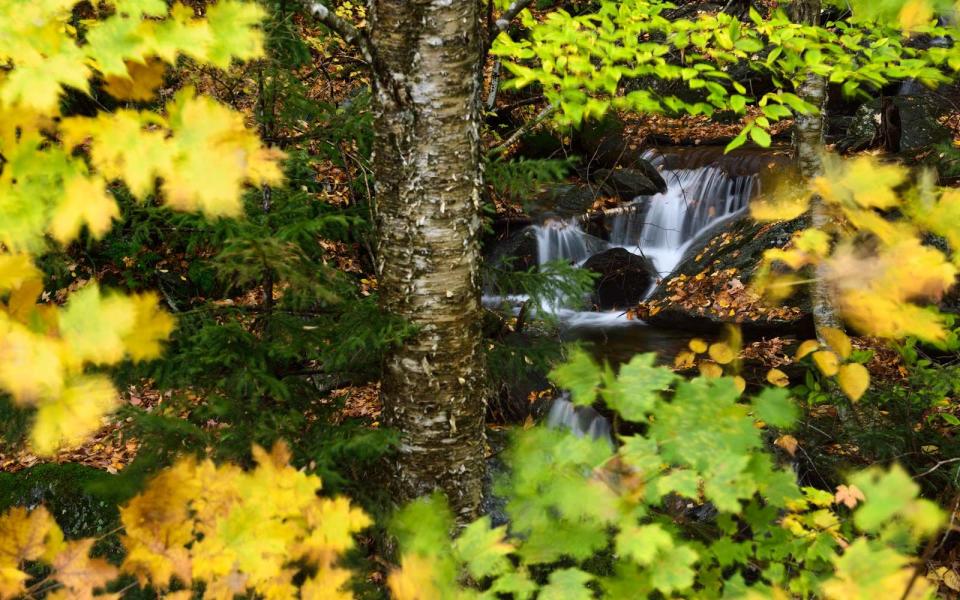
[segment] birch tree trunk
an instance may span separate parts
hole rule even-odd
[[[795,119],[794,140],[797,161],[800,173],[805,180],[819,176],[823,173],[822,157],[826,122],[827,82],[825,78],[809,71],[803,82],[797,89],[797,96],[820,109],[818,114],[802,115],[798,114]],[[815,276],[815,281],[810,287],[813,321],[819,338],[824,327],[840,328],[841,324],[831,301],[824,270],[818,267]],[[821,0],[796,0],[792,6],[794,21],[806,24],[818,24],[821,10]],[[811,224],[815,229],[830,229],[830,219],[819,197],[813,197],[811,204]]]
[[[394,477],[399,502],[442,489],[461,524],[477,516],[481,500],[485,441],[486,369],[481,341],[479,276],[480,184],[479,109],[481,44],[478,0],[371,0],[369,16],[374,69],[375,121],[374,162],[378,237],[379,287],[384,309],[417,327],[417,333],[385,359],[381,391],[386,424],[400,432],[400,446]]]

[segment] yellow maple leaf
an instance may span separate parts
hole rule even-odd
[[[0,565],[0,599],[4,600],[21,597],[26,588],[25,583],[29,578],[28,574],[16,568]]]
[[[333,554],[340,554],[354,546],[354,534],[372,524],[372,520],[361,510],[351,506],[349,499],[342,497],[332,499],[322,499],[306,508],[304,515],[311,533],[298,545],[298,555],[304,556],[313,563],[319,563]]]
[[[118,395],[109,378],[101,375],[79,377],[71,380],[57,397],[45,399],[39,403],[34,424],[30,435],[31,445],[40,455],[50,455],[61,447],[75,445],[83,441],[102,426],[101,419],[115,409],[119,403]]]
[[[17,254],[0,253],[0,292],[17,289],[25,282],[34,280],[41,279],[42,275],[35,265],[31,256],[25,253]]]
[[[402,559],[400,568],[392,572],[388,578],[388,586],[393,597],[397,600],[439,600],[444,597],[436,582],[436,577],[430,560],[417,554],[405,554]]]
[[[26,281],[17,289],[11,293],[7,303],[7,311],[10,318],[26,324],[30,318],[37,310],[36,300],[43,291],[43,284],[41,280],[36,279]]]
[[[9,320],[5,313],[0,312],[0,388],[9,393],[18,404],[35,404],[42,399],[57,397],[62,391],[64,384],[62,353],[62,345],[53,339],[35,334],[22,324]]]
[[[131,299],[116,294],[102,295],[97,284],[90,284],[80,290],[72,293],[64,309],[60,314],[59,324],[62,337],[69,350],[69,357],[73,364],[78,365],[88,362],[99,364],[113,364],[120,361],[126,353],[124,338],[130,335],[136,323],[136,311],[134,303]]]
[[[36,560],[44,554],[47,542],[52,536],[59,532],[59,528],[46,508],[42,506],[30,511],[23,507],[14,507],[0,517],[0,567],[16,567],[27,561]]]
[[[169,124],[173,134],[171,140],[176,148],[176,158],[170,170],[162,174],[165,200],[172,207],[181,210],[198,210],[209,216],[238,216],[242,211],[240,197],[243,184],[278,184],[283,178],[278,162],[283,153],[262,147],[259,138],[245,127],[241,115],[219,104],[209,97],[197,97],[192,89],[185,89],[178,93],[174,101],[168,105]]]
[[[314,577],[309,578],[301,587],[300,594],[301,600],[352,600],[353,594],[349,591],[344,589],[351,578],[351,572],[345,569],[333,568],[320,568]]]
[[[120,216],[119,209],[114,199],[107,191],[103,180],[98,177],[75,176],[65,183],[63,196],[59,205],[53,213],[49,228],[51,233],[56,240],[64,244],[76,238],[82,226],[86,225],[92,237],[99,239],[109,231],[112,225],[112,221]]]
[[[91,558],[88,553],[96,540],[92,538],[71,541],[66,542],[64,548],[52,559],[52,565],[54,569],[53,578],[61,583],[76,596],[85,597],[90,597],[95,589],[103,587],[118,575],[118,569],[102,558]]]
[[[146,293],[129,297],[134,313],[134,325],[123,337],[123,343],[127,353],[133,361],[149,360],[159,357],[161,353],[161,342],[165,341],[173,330],[175,322],[170,314],[160,309],[157,295],[153,293]]]
[[[149,58],[144,62],[130,60],[124,61],[127,69],[127,76],[106,76],[104,89],[112,96],[121,100],[148,101],[154,98],[157,89],[163,84],[166,65],[162,60],[155,58]]]
[[[706,352],[708,348],[708,344],[703,340],[699,338],[695,338],[690,340],[688,344],[689,349],[696,354],[701,354]]]

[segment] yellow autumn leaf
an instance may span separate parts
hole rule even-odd
[[[112,225],[112,221],[120,216],[119,209],[114,199],[107,191],[103,180],[98,177],[75,176],[66,182],[61,203],[54,212],[50,224],[50,232],[56,240],[64,244],[76,238],[82,226],[86,225],[93,238],[99,239],[109,231]]]
[[[697,356],[692,352],[688,350],[683,350],[678,353],[674,359],[674,368],[680,370],[688,369],[693,367]]]
[[[736,358],[736,355],[728,344],[724,342],[720,342],[709,345],[709,356],[717,363],[723,365],[728,364]]]
[[[387,582],[393,598],[397,600],[441,600],[444,596],[438,586],[432,563],[426,558],[416,554],[407,554],[402,557],[401,567],[390,574]]]
[[[902,28],[906,31],[911,31],[923,26],[929,25],[934,19],[934,11],[928,0],[908,0],[902,7],[899,14],[899,21]]]
[[[53,578],[65,586],[74,598],[81,597],[91,597],[93,590],[103,587],[118,575],[118,569],[102,558],[91,558],[88,553],[96,540],[91,538],[65,542],[65,547],[51,560],[54,571]]]
[[[852,344],[848,336],[842,330],[831,327],[822,327],[818,332],[823,338],[831,349],[843,359],[847,359],[850,355],[852,351]]]
[[[169,172],[161,173],[164,180],[162,186],[166,203],[179,210],[199,211],[209,216],[237,216],[242,212],[241,193],[244,184],[278,184],[283,176],[279,164],[282,153],[262,146],[258,137],[245,127],[242,116],[208,97],[197,97],[192,89],[185,89],[178,93],[173,102],[168,105],[169,121],[176,157]]]
[[[0,567],[6,566],[15,567],[26,561],[36,560],[44,554],[47,542],[56,529],[59,532],[59,528],[45,507],[41,506],[29,512],[25,507],[15,507],[0,516]]]
[[[706,352],[708,348],[708,344],[703,340],[699,338],[695,338],[689,341],[688,346],[691,351],[696,354],[701,354]]]
[[[715,378],[723,376],[723,369],[716,363],[712,361],[701,361],[698,366],[702,376],[709,378]]]
[[[63,340],[69,349],[69,359],[77,365],[87,362],[98,364],[113,364],[119,362],[126,354],[125,337],[130,335],[136,323],[137,315],[133,300],[116,294],[104,295],[96,284],[90,284],[82,289],[72,293],[59,318],[60,330]]]
[[[173,330],[175,323],[173,317],[167,312],[160,309],[157,295],[153,293],[146,293],[129,297],[134,313],[134,325],[123,337],[123,343],[127,353],[133,361],[149,360],[159,357],[162,349],[161,342],[165,341]]]
[[[882,164],[871,157],[863,156],[854,159],[842,160],[830,155],[824,155],[824,175],[815,179],[812,183],[812,187],[826,202],[839,205],[851,205],[867,208],[887,209],[899,205],[899,199],[895,189],[905,181],[908,172],[905,167],[895,164]]]
[[[837,356],[834,352],[827,350],[820,350],[812,354],[814,363],[823,374],[829,377],[831,377],[837,374],[839,366],[839,361]]]
[[[35,265],[31,256],[27,254],[16,254],[0,253],[0,292],[16,289],[20,287],[24,282],[34,280],[41,279],[42,275]]]
[[[740,393],[744,392],[746,388],[746,380],[741,376],[738,375],[733,377],[733,381],[735,386]]]
[[[117,392],[108,378],[101,375],[79,377],[70,381],[57,397],[44,399],[39,403],[34,425],[30,435],[31,444],[37,453],[43,455],[51,455],[61,447],[75,445],[83,441],[102,426],[101,419],[117,407],[119,403]]]
[[[782,186],[769,197],[761,198],[750,203],[750,211],[752,218],[758,221],[775,221],[790,220],[805,214],[809,207],[809,195],[803,190],[798,191],[795,186]]]
[[[320,568],[315,575],[304,582],[300,589],[300,600],[351,600],[354,596],[347,588],[352,575],[349,570],[334,568]]]
[[[22,597],[23,593],[26,589],[25,583],[29,578],[28,574],[14,567],[0,565],[0,599],[4,600],[9,599]]]
[[[800,360],[820,348],[820,343],[816,340],[806,340],[800,344],[795,353],[794,358],[796,360]]]
[[[10,318],[25,324],[37,310],[36,300],[43,291],[43,284],[41,280],[37,279],[33,279],[25,282],[17,289],[11,293],[7,303],[7,311]]]
[[[0,388],[9,393],[18,404],[32,405],[45,398],[57,397],[62,391],[64,383],[63,347],[57,340],[34,333],[22,324],[9,320],[5,313],[0,312]]]
[[[785,387],[789,385],[789,379],[785,373],[782,370],[775,368],[768,370],[766,378],[768,382],[778,387]]]
[[[862,364],[856,363],[851,363],[840,366],[837,381],[842,392],[852,401],[856,402],[861,398],[869,386],[870,377],[868,371]]]
[[[154,98],[157,89],[163,84],[166,65],[162,60],[155,58],[150,58],[143,62],[129,60],[125,61],[128,76],[118,76],[112,75],[105,78],[105,91],[115,98],[121,100],[148,101]]]

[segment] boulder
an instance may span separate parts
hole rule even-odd
[[[552,187],[538,197],[535,203],[540,210],[531,210],[532,213],[540,213],[535,216],[564,219],[583,215],[589,212],[596,201],[602,197],[612,195],[611,191],[598,185],[588,184],[560,184]]]
[[[654,266],[648,258],[636,255],[622,248],[613,248],[590,257],[582,267],[599,275],[596,281],[595,302],[601,310],[622,310],[634,307],[646,294],[656,279]]]
[[[526,271],[538,264],[538,247],[536,234],[533,228],[526,227],[495,246],[488,259],[488,263],[497,268],[503,269],[511,272]]]
[[[646,160],[640,161],[648,166],[648,169],[635,168],[597,169],[591,173],[592,180],[610,190],[611,194],[617,196],[624,201],[631,201],[638,196],[646,196],[666,192],[667,185],[660,173],[651,165]]]
[[[638,315],[650,325],[701,332],[717,331],[726,323],[737,323],[747,334],[758,335],[805,332],[812,334],[809,298],[803,287],[782,306],[770,307],[750,291],[749,285],[766,249],[786,246],[795,232],[807,225],[804,217],[795,220],[773,223],[759,223],[747,218],[721,224],[691,248],[676,270],[662,281],[647,300],[638,307]]]
[[[952,136],[949,130],[937,120],[943,110],[942,105],[928,94],[923,93],[910,96],[894,96],[889,98],[898,109],[901,122],[900,148],[902,152],[913,153],[950,140]],[[877,98],[860,106],[847,128],[847,132],[837,144],[837,148],[842,152],[856,152],[882,143],[881,128],[881,99]]]

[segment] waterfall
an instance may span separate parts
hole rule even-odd
[[[538,257],[538,264],[543,264],[551,261],[562,260],[578,265],[582,263],[587,259],[603,245],[603,241],[589,235],[583,231],[577,219],[567,220],[549,220],[533,227],[537,239]]]
[[[604,439],[613,445],[613,439],[609,420],[593,408],[588,406],[576,407],[565,393],[563,397],[555,399],[552,404],[546,420],[547,427],[568,430],[579,437],[589,437],[596,440]]]
[[[665,170],[663,174],[669,188],[663,193],[636,199],[633,203],[637,210],[623,211],[612,218],[611,246],[619,246],[636,253],[641,253],[651,258],[661,276],[666,276],[676,268],[693,240],[715,224],[741,212],[758,186],[757,175],[731,176],[717,167],[708,166],[694,169]]]

